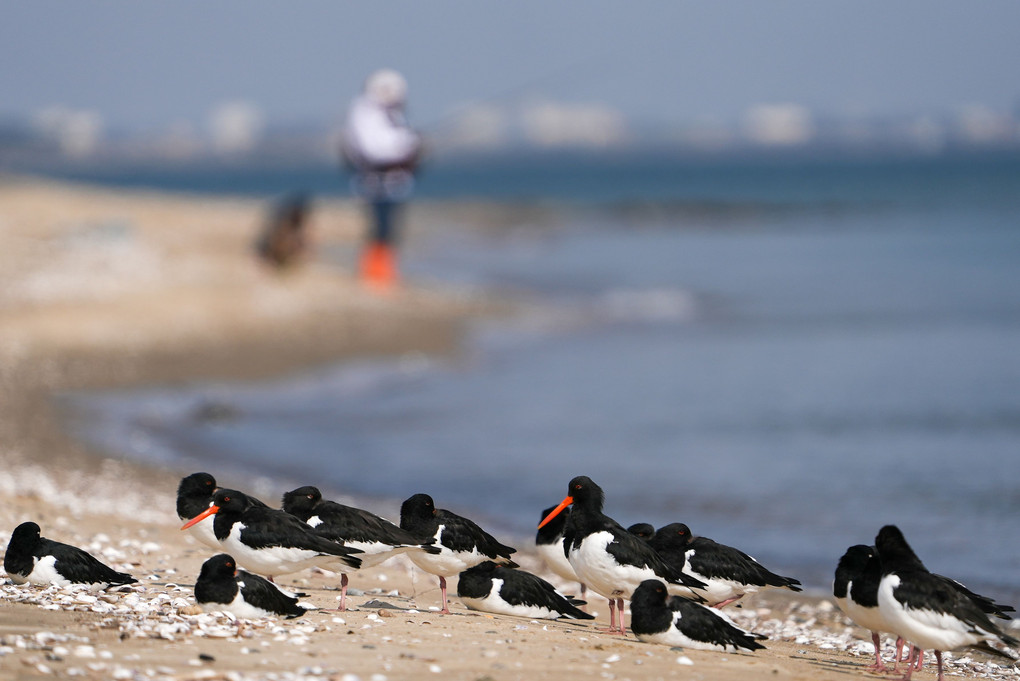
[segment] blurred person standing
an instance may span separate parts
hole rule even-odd
[[[407,125],[404,114],[407,84],[403,76],[393,69],[379,69],[366,79],[362,93],[354,99],[348,112],[342,140],[342,156],[354,172],[353,185],[355,193],[366,201],[369,208],[370,231],[359,264],[361,280],[376,287],[390,287],[399,280],[395,253],[400,207],[413,191],[415,171],[422,152],[422,136]]]

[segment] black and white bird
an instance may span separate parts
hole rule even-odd
[[[571,599],[559,593],[552,584],[529,572],[500,565],[492,561],[485,561],[460,573],[458,580],[457,595],[468,609],[538,619],[556,619],[562,617],[574,619],[593,619],[593,616],[579,609],[585,602]]]
[[[856,623],[870,631],[875,649],[876,660],[868,669],[882,671],[886,669],[880,657],[880,632],[893,632],[891,625],[886,621],[878,604],[878,590],[882,575],[882,562],[874,547],[857,545],[849,548],[837,565],[833,587],[833,594],[838,606]],[[999,604],[992,599],[976,593],[957,581],[932,573],[934,577],[970,600],[986,614],[1004,619],[1011,619],[1006,613],[1014,611],[1013,607]],[[905,641],[897,636],[893,672],[897,671]],[[918,653],[915,669],[921,669],[922,655]]]
[[[283,590],[263,577],[237,568],[234,560],[229,554],[218,554],[203,562],[194,590],[196,601],[206,611],[226,611],[243,618],[257,618],[280,615],[290,618],[299,617],[314,606],[300,603],[297,596]]]
[[[215,479],[211,474],[203,472],[197,472],[182,478],[178,486],[176,506],[177,514],[182,521],[187,522],[204,512],[212,503],[212,498],[217,488]],[[219,545],[213,531],[213,519],[209,518],[191,526],[188,531],[199,542],[213,549],[218,549]]]
[[[668,562],[705,583],[706,587],[695,589],[696,593],[704,598],[707,604],[719,608],[738,600],[746,594],[754,593],[765,587],[787,588],[796,592],[801,591],[800,582],[793,578],[780,576],[768,570],[752,557],[737,549],[714,541],[706,537],[694,537],[688,526],[682,523],[673,523],[658,529],[649,543]]]
[[[568,483],[568,494],[539,525],[544,526],[569,506],[572,510],[566,522],[564,537],[568,560],[579,578],[590,588],[608,599],[610,610],[610,632],[625,634],[624,602],[642,582],[648,579],[659,579],[665,582],[671,593],[701,600],[692,589],[707,587],[705,583],[668,563],[645,541],[629,533],[616,521],[602,513],[604,502],[604,491],[587,476],[577,476]],[[616,610],[619,609],[619,626],[616,621]]]
[[[838,607],[853,621],[870,632],[874,647],[875,661],[868,669],[883,672],[886,668],[881,658],[881,644],[880,633],[893,631],[878,605],[878,587],[881,576],[881,563],[874,548],[866,545],[856,545],[848,548],[837,564],[833,585],[833,596]],[[902,639],[897,639],[896,667],[898,666],[903,644]]]
[[[213,529],[220,548],[234,558],[238,564],[250,571],[270,578],[312,567],[318,567],[338,572],[345,572],[360,568],[359,549],[348,547],[315,534],[311,528],[294,516],[281,510],[269,508],[236,490],[220,489],[214,494],[213,505],[181,527],[185,529],[215,514]]]
[[[880,530],[876,538],[875,547],[882,564],[882,575],[878,590],[878,606],[893,632],[915,646],[912,662],[917,662],[922,649],[933,650],[937,661],[939,681],[943,680],[942,652],[966,646],[978,646],[986,652],[1013,658],[989,645],[988,641],[997,641],[1015,648],[1020,642],[1003,632],[973,600],[948,583],[952,581],[930,573],[913,551],[898,528],[889,524]],[[905,680],[910,678],[914,665],[909,663]]]
[[[412,551],[439,554],[441,550],[434,546],[432,540],[424,542],[417,540],[414,535],[385,519],[368,511],[323,499],[320,490],[313,486],[304,486],[283,494],[282,509],[307,523],[319,535],[348,547],[356,548],[362,551],[358,556],[362,562],[362,568],[375,566],[398,554]],[[347,574],[341,574],[341,611],[345,606],[348,581]]]
[[[213,497],[218,488],[215,479],[211,474],[204,472],[196,472],[181,479],[177,492],[176,508],[178,516],[182,521],[188,521],[207,510],[212,503]],[[213,518],[208,518],[189,527],[188,532],[201,543],[213,549],[220,549],[220,545],[215,536],[213,529]],[[265,506],[265,504],[252,496],[247,497],[255,504]]]
[[[426,494],[416,494],[403,502],[400,512],[400,527],[409,532],[422,542],[432,540],[434,546],[441,550],[438,554],[419,552],[407,554],[411,561],[425,572],[438,576],[442,598],[442,613],[449,614],[446,578],[456,575],[484,561],[489,560],[513,567],[518,567],[509,557],[517,550],[502,544],[471,520],[444,509],[436,509],[432,498]]]
[[[585,598],[586,586],[578,580],[577,576],[566,557],[563,535],[565,524],[570,511],[569,507],[537,530],[535,539],[537,552],[550,572],[567,581],[579,583],[580,598]],[[548,516],[556,507],[549,507],[542,512],[540,520]]]
[[[754,651],[766,647],[758,642],[763,636],[749,632],[739,627],[722,612],[682,597],[669,595],[666,584],[658,580],[644,580],[631,596],[631,629],[638,639],[645,642],[724,652]]]
[[[4,568],[14,584],[25,584],[66,586],[72,584],[88,584],[93,591],[138,582],[129,574],[114,570],[80,548],[42,537],[39,525],[30,521],[18,525],[12,533],[4,558]]]

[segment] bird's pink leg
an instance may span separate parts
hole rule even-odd
[[[934,653],[937,663],[938,672],[937,681],[944,681],[943,670],[942,655],[942,651],[938,650],[935,650]]]
[[[717,609],[721,609],[721,608],[742,598],[743,594],[737,596],[720,602],[712,606]]]
[[[603,629],[599,630],[601,633],[614,634],[620,633],[616,621],[616,605],[618,600],[621,604],[620,611],[621,627],[623,616],[622,599],[609,598],[608,601],[610,612],[610,625],[608,629]]]
[[[348,578],[346,574],[342,573],[341,576],[341,589],[340,604],[337,610],[340,611],[346,611],[346,598],[348,583]]]
[[[443,614],[450,614],[450,611],[448,607],[447,586],[446,582],[445,577],[441,576],[439,578],[442,597],[443,608],[440,612]]]
[[[625,606],[623,597],[617,599],[619,618],[619,634],[626,636],[625,621]]]
[[[894,658],[894,667],[892,668],[892,672],[897,672],[900,662],[909,659],[910,655],[909,649],[907,657],[901,660],[901,656],[905,642],[905,640],[901,637],[897,637],[895,644],[896,646],[896,650]]]
[[[923,649],[917,648],[918,655],[916,661],[915,670],[919,670],[922,668],[924,659]]]
[[[919,656],[921,652],[919,648],[913,646],[911,654],[911,657],[908,661],[906,674],[902,677],[904,681],[909,681],[914,670],[914,664],[916,660],[917,656]]]
[[[878,631],[872,631],[872,637],[875,653],[875,663],[867,667],[868,670],[879,671],[879,672],[887,670],[881,659],[880,648],[880,636]]]

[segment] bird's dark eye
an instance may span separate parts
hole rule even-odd
[[[228,496],[224,496],[226,497],[223,497],[224,501],[225,501],[229,502],[231,499],[232,498]]]
[[[307,495],[306,495],[308,499],[312,500],[314,495],[309,494]]]

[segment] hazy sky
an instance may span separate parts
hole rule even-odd
[[[257,0],[210,0],[173,2],[0,0],[0,117],[24,116],[53,104],[98,111],[114,127],[161,128],[182,120],[202,125],[217,102],[244,99],[263,109],[271,123],[335,121],[370,69],[386,65],[402,70],[410,81],[411,121],[426,127],[468,102],[495,103],[530,94],[576,103],[604,103],[638,119],[661,123],[737,117],[754,103],[794,102],[822,113],[950,113],[971,104],[1013,111],[1020,103],[1020,1],[864,0],[833,2],[814,0],[600,1],[511,0],[502,2],[441,0],[265,2]]]

